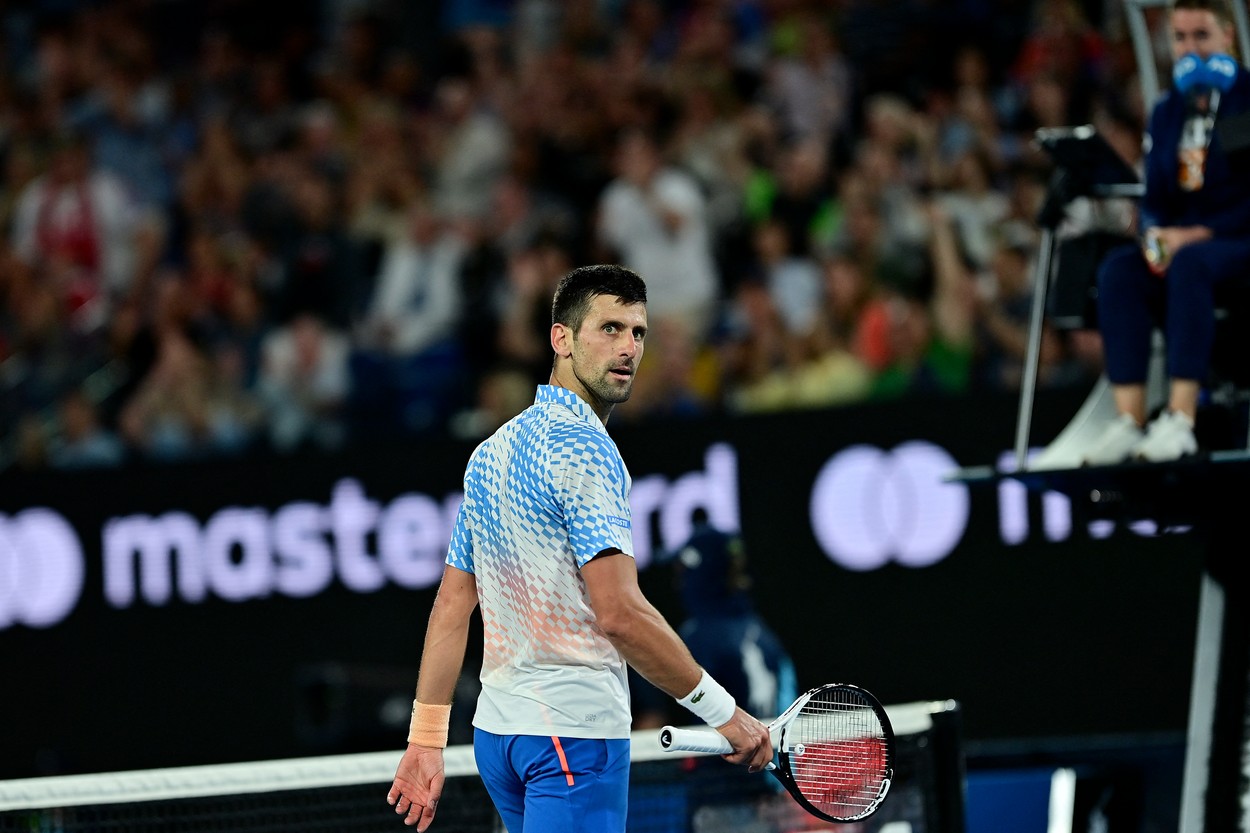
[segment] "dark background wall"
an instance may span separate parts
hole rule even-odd
[[[927,566],[905,566],[895,559],[874,570],[850,570],[833,562],[813,533],[811,496],[815,479],[832,458],[861,443],[887,451],[919,439],[945,450],[960,467],[990,463],[1011,446],[1015,422],[1014,398],[886,404],[779,416],[613,429],[635,482],[669,489],[667,521],[635,514],[658,548],[676,545],[675,483],[732,496],[752,559],[758,605],[794,654],[802,685],[841,680],[864,685],[887,703],[952,698],[962,703],[969,742],[1079,744],[1093,738],[1146,739],[1185,730],[1202,546],[1200,533],[1146,536],[1121,528],[1093,535],[1079,517],[1046,533],[1041,497],[1002,496],[996,487],[967,489],[967,523],[952,552]],[[259,544],[271,567],[269,589],[243,601],[225,601],[210,588],[199,603],[179,598],[176,582],[167,603],[151,604],[141,596],[120,609],[106,602],[101,542],[108,519],[183,511],[203,526],[229,506],[272,520],[276,509],[299,501],[327,507],[336,485],[353,480],[384,512],[401,497],[429,508],[456,493],[470,443],[376,447],[344,455],[76,474],[3,475],[0,489],[0,562],[25,564],[29,592],[30,553],[13,554],[25,509],[47,506],[68,521],[81,545],[85,571],[81,597],[61,623],[41,628],[18,622],[14,572],[0,575],[0,777],[179,765],[389,748],[401,742],[433,587],[401,586],[393,577],[374,593],[348,590],[341,571],[316,595],[295,598],[278,590],[272,575],[295,564],[275,537]],[[924,529],[908,531],[941,485],[902,475],[890,481],[898,501],[847,494],[879,518],[863,527],[886,542],[924,539]],[[1053,396],[1038,409],[1035,437],[1049,439],[1080,402]],[[664,567],[646,566],[643,586],[671,620],[681,616]],[[737,472],[709,484],[708,451],[731,449]],[[1027,507],[1028,532],[1020,542],[1002,530],[1010,505]],[[328,532],[306,544],[342,559],[342,549]],[[228,548],[235,568],[257,556],[238,544]],[[416,560],[436,569],[442,537]],[[417,511],[410,540],[427,540],[441,529],[421,528]],[[369,534],[361,558],[375,564],[379,536]]]

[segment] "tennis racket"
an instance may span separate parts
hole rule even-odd
[[[802,807],[815,816],[832,822],[848,822],[863,819],[875,812],[887,795],[893,778],[894,734],[884,707],[866,690],[849,684],[827,684],[806,692],[768,726],[778,762],[767,767]],[[717,732],[666,726],[660,732],[660,744],[665,750],[727,754],[733,751],[729,741]]]

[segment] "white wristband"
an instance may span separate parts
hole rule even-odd
[[[698,683],[691,692],[677,702],[713,727],[719,727],[729,722],[736,710],[736,702],[727,690],[711,677],[705,669],[703,673]]]

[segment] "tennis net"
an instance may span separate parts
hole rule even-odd
[[[217,831],[236,833],[318,832],[381,833],[406,829],[384,799],[401,752],[396,751],[0,781],[0,833],[191,833]],[[657,730],[635,732],[632,738],[629,828],[631,833],[785,833],[834,829],[803,812],[770,776],[727,765],[717,757],[665,752],[659,747]],[[962,829],[962,754],[959,747],[958,706],[949,700],[887,707],[897,735],[896,778],[889,797],[876,814],[863,822],[835,828],[844,833],[947,833]],[[478,774],[469,745],[446,749],[446,786],[432,830],[436,833],[500,833],[503,829]]]

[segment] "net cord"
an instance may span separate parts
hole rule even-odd
[[[390,784],[401,754],[400,750],[364,753],[63,776],[54,776],[0,781],[0,812],[17,810],[258,793],[310,788],[367,784]],[[956,707],[953,701],[929,701],[885,707],[897,735],[924,732],[932,725],[932,715]],[[657,729],[639,730],[631,733],[631,761],[640,762],[671,757],[659,744]],[[445,773],[448,778],[478,774],[471,745],[458,745],[444,749]]]

